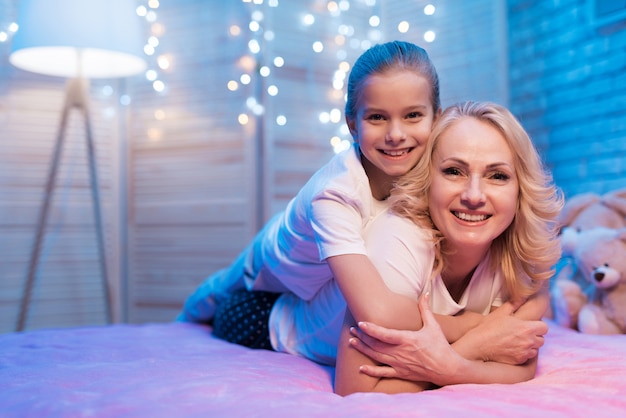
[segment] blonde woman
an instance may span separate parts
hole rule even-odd
[[[447,108],[438,120],[428,141],[424,155],[416,167],[400,180],[391,197],[392,207],[387,215],[379,217],[369,230],[370,258],[376,253],[376,265],[387,286],[399,293],[416,298],[427,290],[428,296],[420,302],[422,319],[411,310],[396,309],[395,315],[408,316],[425,325],[420,331],[396,331],[361,322],[357,331],[351,312],[351,295],[345,294],[349,306],[338,349],[336,381],[336,391],[342,395],[362,391],[402,392],[458,383],[515,383],[533,378],[536,369],[538,348],[530,349],[528,357],[510,361],[500,356],[507,351],[498,346],[498,338],[486,338],[485,324],[489,323],[491,334],[512,315],[529,320],[540,320],[547,307],[547,282],[561,253],[554,221],[562,206],[562,200],[526,132],[508,110],[496,104],[469,102]],[[433,313],[452,316],[471,311],[477,315],[477,326],[466,330],[434,321]],[[431,232],[431,241],[436,244],[432,252],[414,251],[423,246],[425,230]]]

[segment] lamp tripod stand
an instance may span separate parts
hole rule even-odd
[[[112,303],[108,280],[106,261],[106,257],[97,173],[95,149],[88,106],[87,84],[84,79],[78,77],[69,80],[66,89],[66,95],[59,128],[54,148],[45,190],[44,198],[38,220],[35,238],[30,260],[27,279],[22,297],[16,331],[23,331],[30,303],[33,285],[36,275],[51,202],[59,165],[61,153],[63,147],[69,114],[72,109],[79,109],[84,117],[91,190],[93,205],[94,220],[97,238],[98,250],[103,289],[105,296],[105,311],[107,322],[112,323],[111,309]]]

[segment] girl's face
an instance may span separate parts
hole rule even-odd
[[[432,179],[429,206],[432,220],[445,238],[445,246],[460,251],[478,248],[486,251],[494,239],[504,232],[515,217],[518,200],[519,187],[512,153],[501,132],[489,124],[471,117],[464,117],[454,123],[442,133],[432,159]]]
[[[435,117],[431,102],[432,89],[427,79],[410,70],[399,70],[369,76],[363,83],[357,107],[356,118],[346,122],[359,145],[364,158],[363,163],[375,196],[377,188],[384,188],[390,181],[407,172],[416,165],[423,153]],[[381,194],[387,194],[388,189]]]

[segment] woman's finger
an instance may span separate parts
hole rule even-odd
[[[436,321],[436,320],[430,308],[429,301],[428,302],[429,293],[425,293],[425,294],[421,296],[418,302],[418,306],[424,326],[429,325]]]
[[[372,377],[389,378],[393,378],[398,377],[396,370],[391,367],[387,366],[380,366],[364,365],[359,368],[360,372]]]
[[[387,355],[381,352],[365,343],[359,338],[350,338],[349,341],[350,346],[366,356],[379,363],[387,364],[389,360]]]
[[[392,329],[383,327],[370,322],[359,322],[358,325],[359,330],[364,334],[374,339],[390,345],[396,345],[402,343],[402,332]],[[361,338],[360,334],[358,338]]]

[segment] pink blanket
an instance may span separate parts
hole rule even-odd
[[[469,416],[494,417],[611,417],[626,416],[626,336],[598,336],[582,335],[551,323],[545,346],[541,349],[539,370],[534,380],[516,385],[458,385],[416,394],[357,394],[342,398],[332,392],[332,369],[295,356],[262,350],[252,350],[214,339],[207,327],[178,323],[127,325],[73,329],[46,330],[0,335],[0,417],[75,417],[92,416],[121,417],[250,417],[261,416],[284,417],[392,417],[396,416],[465,417]]]

